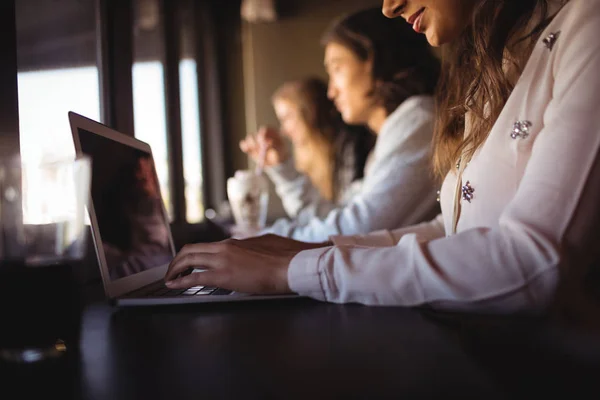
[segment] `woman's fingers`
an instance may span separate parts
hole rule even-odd
[[[240,142],[240,148],[244,153],[248,154],[253,157],[255,157],[258,151],[258,144],[253,136],[249,135],[245,138],[245,139]]]
[[[184,254],[179,253],[171,262],[165,275],[165,281],[170,281],[178,278],[180,274],[191,268],[203,268],[208,270],[216,268],[219,266],[218,259],[218,254],[214,253],[192,252]]]
[[[278,249],[271,235],[260,239],[244,241],[228,240],[218,243],[189,245],[183,248],[171,263],[165,276],[165,284],[171,288],[187,288],[195,286],[213,286],[245,293],[289,293],[290,289],[287,280],[287,272],[290,261],[298,251],[290,249]],[[180,275],[191,268],[202,268],[206,271]]]
[[[208,271],[197,272],[181,277],[168,281],[164,284],[168,287],[174,289],[185,289],[196,286],[200,286],[217,287],[221,286],[220,282],[219,273],[218,271],[206,270]]]
[[[248,153],[249,149],[249,147],[246,141],[247,140],[243,140],[239,142],[239,146],[242,152],[247,153]]]
[[[248,135],[244,140],[240,141],[240,149],[256,161],[257,160],[262,149],[266,148],[268,152],[267,159],[267,165],[274,165],[279,163],[282,153],[282,145],[280,133],[278,131],[268,127],[261,127],[255,135]]]

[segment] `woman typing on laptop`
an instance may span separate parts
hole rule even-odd
[[[446,44],[444,79],[438,95],[439,113],[434,141],[434,168],[445,177],[441,192],[442,214],[433,221],[403,229],[349,237],[335,236],[321,247],[274,236],[185,247],[172,262],[165,278],[170,288],[209,284],[252,293],[297,293],[332,302],[355,302],[372,305],[432,306],[441,309],[507,313],[522,312],[546,312],[575,320],[595,315],[588,308],[596,306],[592,296],[598,285],[588,285],[600,260],[600,117],[597,108],[600,103],[600,41],[600,0],[447,0],[385,0],[383,10],[388,17],[402,17],[435,46]],[[206,267],[208,271],[175,280],[178,273],[192,266]]]

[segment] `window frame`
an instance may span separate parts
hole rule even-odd
[[[2,35],[0,35],[0,54],[2,54],[2,62],[0,62],[0,104],[3,104],[0,108],[0,156],[11,156],[20,153],[19,119],[18,104],[17,68],[16,13],[15,0],[5,0],[0,3],[0,24],[3,28]]]
[[[219,40],[213,17],[217,11],[213,2],[193,1],[194,20],[193,35],[195,42],[195,58],[197,74],[202,175],[202,196],[204,209],[217,208],[226,198],[226,170],[225,166],[222,100],[221,93],[222,83],[219,71],[223,64],[217,51]],[[134,131],[132,73],[133,57],[133,0],[95,0],[96,6],[98,53],[97,61],[101,78],[101,114],[106,125],[121,132],[133,135]],[[171,202],[173,206],[173,226],[198,225],[187,223],[183,158],[179,72],[180,50],[180,39],[177,21],[177,11],[182,4],[180,0],[160,0],[160,13],[164,46],[164,77]]]
[[[202,180],[201,196],[204,209],[218,209],[226,198],[226,176],[229,157],[225,152],[224,96],[222,92],[227,87],[226,76],[220,72],[226,70],[224,50],[219,47],[226,33],[219,29],[215,21],[223,11],[218,1],[193,1],[194,45],[197,74]],[[133,54],[133,0],[94,0],[96,27],[96,64],[98,68],[100,97],[100,115],[104,124],[125,134],[134,136],[134,118],[132,76]],[[180,40],[176,17],[178,8],[183,4],[181,0],[161,0],[161,22],[164,26],[165,56],[164,61],[167,129],[172,201],[174,208],[174,219],[171,225],[175,242],[206,241],[223,238],[223,230],[206,218],[199,223],[188,223],[186,217],[179,83]],[[0,36],[0,49],[4,57],[0,67],[0,96],[3,106],[0,110],[0,152],[8,154],[20,154],[17,73],[18,69],[17,58],[16,0],[5,0],[0,3],[0,22],[4,28],[4,34]]]

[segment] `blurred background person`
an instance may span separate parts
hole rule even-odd
[[[281,132],[290,138],[293,144],[293,155],[296,169],[308,175],[313,184],[325,199],[339,203],[352,182],[363,177],[365,163],[368,155],[375,143],[375,138],[366,127],[358,125],[352,126],[345,124],[334,104],[327,96],[327,83],[317,78],[309,78],[304,80],[292,81],[284,84],[274,94],[272,100],[277,117],[281,124]]]
[[[378,7],[361,11],[335,21],[323,36],[322,41],[325,48],[325,65],[329,78],[327,95],[339,112],[344,122],[349,125],[364,125],[375,135],[376,144],[368,156],[364,171],[364,178],[353,185],[337,204],[319,193],[306,177],[300,174],[286,161],[288,156],[277,133],[269,129],[263,129],[254,137],[248,137],[240,147],[258,161],[261,146],[268,148],[265,160],[266,172],[275,184],[290,219],[280,219],[261,233],[272,233],[300,240],[315,242],[327,240],[331,235],[349,235],[396,228],[430,219],[439,212],[434,181],[429,166],[430,149],[434,120],[434,102],[432,96],[436,87],[440,69],[438,60],[425,40],[404,24],[385,18]],[[274,101],[278,116],[285,116],[287,110],[284,104]],[[318,165],[318,157],[314,158],[314,165]],[[326,148],[319,151],[327,153]]]
[[[327,84],[317,77],[311,77],[287,82],[277,89],[272,97],[272,104],[280,124],[280,131],[270,127],[262,127],[258,135],[262,141],[269,141],[269,148],[267,156],[268,165],[289,169],[294,169],[305,175],[321,197],[335,203],[343,202],[344,196],[354,181],[362,178],[366,159],[375,142],[375,138],[365,126],[350,126],[344,123],[334,104],[327,96]],[[288,215],[293,216],[297,207],[294,203],[295,197],[288,195],[287,186],[280,185],[275,188],[282,199]],[[257,159],[260,152],[258,140],[253,136],[249,136],[239,144],[242,150]],[[292,144],[290,152],[284,138],[288,138]],[[275,170],[270,170],[269,174],[275,174]]]

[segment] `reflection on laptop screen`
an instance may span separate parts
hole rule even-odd
[[[150,154],[79,128],[78,131],[82,152],[91,156],[92,166],[91,198],[95,212],[105,257],[111,279],[117,279],[169,263],[173,256],[170,244],[168,221],[163,212],[161,196],[153,159]]]

